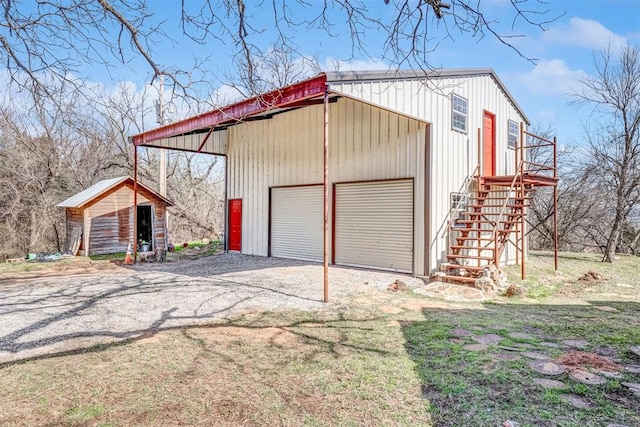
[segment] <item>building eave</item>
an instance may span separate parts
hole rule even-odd
[[[326,75],[322,73],[317,76],[294,84],[211,111],[138,134],[131,138],[133,144],[138,146],[146,145],[158,140],[208,129],[214,129],[219,126],[235,124],[254,116],[273,110],[294,106],[301,102],[324,94],[326,90]]]

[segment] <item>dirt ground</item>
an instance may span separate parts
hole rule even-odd
[[[335,309],[356,297],[362,299],[385,291],[397,278],[412,287],[423,286],[423,281],[405,275],[344,268],[330,268],[330,303],[323,303],[322,265],[297,261],[232,254],[221,254],[191,260],[159,264],[152,263],[126,267],[105,262],[88,265],[69,264],[65,269],[53,264],[47,269],[30,272],[0,274],[0,322],[2,329],[0,339],[0,363],[88,347],[93,345],[128,339],[182,326],[224,321],[228,316],[261,311]]]
[[[312,263],[228,254],[197,256],[173,262],[122,267],[104,262],[76,263],[0,268],[0,425],[65,425],[69,426],[156,425],[324,425],[480,426],[514,424],[550,427],[576,425],[587,427],[640,425],[640,341],[639,280],[640,257],[620,257],[614,265],[600,263],[594,254],[562,254],[559,271],[555,273],[549,253],[530,255],[525,295],[516,298],[490,297],[467,287],[452,288],[403,275],[334,267],[330,269],[330,304],[322,303],[322,266]],[[518,283],[519,267],[508,268],[510,281]],[[552,372],[560,363],[566,372]]]

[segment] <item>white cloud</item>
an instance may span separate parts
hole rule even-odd
[[[574,17],[569,20],[568,24],[552,28],[547,31],[543,34],[543,38],[547,43],[583,47],[595,50],[599,50],[610,46],[615,51],[627,43],[627,39],[613,32],[597,21],[588,19],[583,19],[578,17]]]
[[[331,57],[327,57],[322,67],[323,70],[328,71],[347,71],[370,70],[388,70],[390,66],[381,60],[376,58],[372,58],[367,60],[353,60],[347,61],[338,59]]]
[[[545,60],[541,61],[528,73],[521,75],[519,79],[521,84],[526,87],[529,91],[538,95],[564,95],[577,89],[580,80],[587,76],[583,70],[571,70],[564,61],[560,59],[553,59],[551,60]]]

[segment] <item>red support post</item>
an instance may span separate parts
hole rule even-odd
[[[553,188],[554,210],[554,222],[553,226],[554,240],[554,266],[556,272],[558,269],[558,206],[557,208],[558,198],[557,188],[558,184],[557,179],[558,175],[557,170],[557,143],[556,138],[554,135],[553,144],[553,150],[554,172],[554,178],[556,178],[555,184]]]
[[[323,173],[324,211],[324,215],[323,258],[324,263],[323,268],[323,301],[327,303],[329,299],[329,278],[328,274],[329,260],[329,182],[328,175],[329,153],[329,94],[327,89],[325,89],[324,96],[324,125],[323,130],[324,148]]]
[[[133,263],[135,264],[137,261],[137,198],[138,190],[137,192],[138,182],[138,150],[137,145],[134,144],[134,182],[133,209]]]

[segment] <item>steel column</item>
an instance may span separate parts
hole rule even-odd
[[[138,150],[137,145],[134,144],[134,182],[133,209],[133,263],[135,264],[137,261],[137,201],[138,173]]]
[[[327,89],[325,89],[324,98],[324,129],[323,133],[324,145],[324,173],[323,171],[324,179],[323,183],[324,197],[324,217],[323,256],[324,262],[323,271],[324,275],[323,284],[323,301],[326,303],[329,299],[329,278],[328,274],[329,258],[329,182],[328,175],[329,153],[329,94]]]
[[[553,188],[554,216],[553,232],[554,236],[554,267],[556,272],[558,269],[558,209],[557,205],[558,201],[558,192],[557,188],[558,184],[557,180]],[[553,146],[554,175],[553,177],[557,179],[558,175],[557,170],[557,143],[556,138],[554,135]]]

